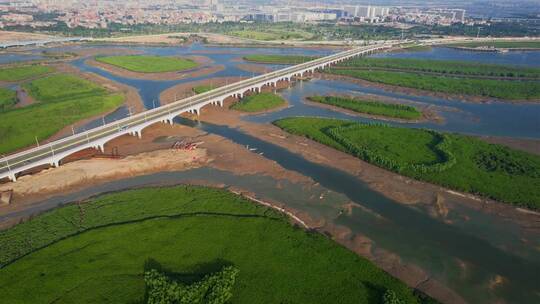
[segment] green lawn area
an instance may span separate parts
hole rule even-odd
[[[0,114],[0,153],[6,153],[35,144],[35,136],[41,141],[53,135],[65,127],[84,119],[95,116],[113,110],[121,105],[124,101],[124,96],[120,94],[112,94],[95,83],[67,74],[58,74],[38,79],[22,85],[37,102],[31,105],[22,108],[12,109]]]
[[[334,68],[327,71],[329,73],[357,78],[369,81],[398,86],[443,93],[463,95],[491,97],[508,100],[533,100],[540,99],[540,82],[536,81],[509,81],[481,79],[456,78],[449,76],[440,76],[426,75],[410,72],[371,71],[351,69]]]
[[[0,114],[0,144],[0,153],[6,153],[35,144],[35,135],[40,141],[50,137],[65,127],[84,119],[98,115],[115,109],[121,105],[124,101],[124,96],[119,94],[113,94],[102,96],[93,96],[59,102],[43,103],[39,103],[21,108],[10,110]]]
[[[272,109],[286,104],[286,102],[283,98],[278,95],[271,93],[260,93],[255,95],[251,95],[243,98],[238,102],[232,105],[230,108],[236,110],[246,112],[258,112]]]
[[[0,292],[4,303],[143,303],[145,292],[143,272],[148,269],[160,269],[181,282],[196,280],[209,273],[214,273],[224,266],[231,265],[239,271],[232,289],[232,303],[383,303],[383,294],[391,291],[404,303],[421,303],[409,288],[369,262],[321,234],[307,232],[291,225],[283,215],[223,190],[193,186],[176,187],[139,189],[105,195],[79,205],[68,205],[46,213],[0,233]]]
[[[15,105],[17,100],[16,93],[16,92],[10,89],[0,87],[0,113],[6,111],[11,108]]]
[[[157,73],[179,71],[192,69],[198,66],[198,63],[194,62],[193,60],[176,57],[152,56],[150,55],[130,55],[126,56],[118,56],[96,57],[96,60],[100,62],[116,66],[130,71],[146,73]]]
[[[200,85],[192,88],[192,90],[195,94],[199,94],[207,92],[212,90],[216,88],[216,86],[212,85]]]
[[[366,161],[406,176],[440,185],[452,189],[477,194],[497,200],[536,210],[540,209],[540,157],[535,155],[512,149],[499,145],[489,144],[476,138],[455,134],[442,134],[428,130],[392,127],[384,125],[371,125],[342,120],[305,117],[307,118],[289,118],[273,122],[279,127],[290,133],[306,137],[356,156]]]
[[[20,66],[0,67],[0,81],[7,81],[12,82],[24,80],[33,77],[41,76],[42,75],[53,72],[55,70],[51,67],[42,65],[28,65],[24,66]]]
[[[352,98],[337,96],[312,96],[307,99],[314,102],[335,106],[361,113],[403,119],[419,119],[423,114],[414,107],[406,105],[386,103],[372,100],[364,100],[356,98]]]
[[[338,65],[339,67],[373,69],[388,69],[406,71],[426,72],[453,75],[478,76],[501,77],[521,77],[540,78],[540,68],[534,68],[504,65],[486,64],[458,61],[432,60],[402,58],[359,58],[346,61]]]
[[[245,60],[251,62],[261,63],[278,64],[298,64],[310,61],[319,58],[316,56],[311,56],[289,55],[275,55],[255,54],[247,55],[242,58]]]
[[[473,48],[480,47],[484,47],[509,48],[507,49],[514,48],[540,48],[540,41],[509,41],[493,40],[495,41],[481,42],[467,42],[461,43],[449,44],[449,46],[469,47]]]

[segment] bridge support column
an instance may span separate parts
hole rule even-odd
[[[141,139],[142,137],[142,130],[138,130],[135,132],[138,138]]]
[[[51,160],[53,161],[49,164],[55,168],[58,168],[59,166],[59,160]]]
[[[12,182],[16,182],[17,180],[17,179],[15,174],[11,174],[10,173],[9,178]]]

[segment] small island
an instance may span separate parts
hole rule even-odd
[[[244,112],[248,112],[252,113],[261,112],[274,109],[286,105],[287,103],[282,97],[273,93],[260,93],[255,95],[251,95],[243,98],[238,102],[234,104],[230,107],[231,109]]]
[[[129,71],[141,73],[160,73],[189,70],[198,66],[199,64],[192,60],[183,58],[145,55],[128,55],[126,56],[116,56],[96,57],[95,60],[99,62],[115,66]]]
[[[415,120],[422,117],[422,112],[414,107],[406,105],[390,103],[386,103],[378,101],[338,96],[313,96],[306,98],[310,101],[353,111],[358,113],[362,113],[377,116],[409,120]]]

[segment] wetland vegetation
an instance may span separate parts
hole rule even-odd
[[[17,101],[16,92],[10,89],[0,87],[0,113],[1,113],[10,109],[15,105]]]
[[[96,61],[108,64],[134,72],[147,73],[157,73],[181,71],[192,69],[198,66],[198,63],[190,59],[175,57],[156,56],[146,55],[129,55],[125,56],[118,56],[96,57]]]
[[[24,80],[26,79],[44,75],[45,74],[53,72],[54,68],[48,66],[42,65],[25,65],[23,66],[9,66],[0,68],[0,81],[14,82]]]
[[[508,100],[540,100],[540,82],[536,81],[540,76],[540,69],[533,68],[451,61],[392,58],[359,58],[346,61],[324,72],[356,78],[368,81],[397,86],[428,91],[459,95],[490,97]]]
[[[308,100],[314,102],[320,103],[354,111],[355,112],[387,117],[412,120],[421,118],[422,113],[414,107],[400,104],[388,103],[372,100],[366,100],[357,98],[338,96],[312,96],[307,98]]]
[[[276,94],[272,93],[258,93],[260,94],[250,95],[243,98],[238,102],[232,105],[230,108],[238,111],[247,112],[259,112],[276,108],[285,105],[287,102],[280,96]]]
[[[69,74],[57,74],[37,79],[23,85],[28,94],[36,100],[34,104],[21,108],[11,109],[0,114],[0,138],[4,139],[0,143],[0,153],[7,153],[34,144],[36,139],[43,140],[55,134],[63,128],[86,118],[92,117],[115,109],[124,102],[124,96],[120,94],[114,94],[94,83]]]
[[[519,206],[540,210],[540,156],[508,148],[500,145],[490,144],[472,137],[456,134],[444,134],[429,130],[402,128],[379,124],[364,124],[343,120],[305,117],[279,119],[274,124],[292,134],[303,136],[355,156],[368,162],[406,176],[440,185],[455,190],[476,194]]]
[[[332,68],[325,72],[333,74],[351,77],[373,82],[402,87],[434,92],[456,95],[463,95],[485,97],[491,97],[506,100],[540,100],[540,82],[536,81],[517,81],[467,78],[447,76],[429,75],[413,72],[383,71],[385,70],[376,71],[353,69]]]
[[[223,190],[193,186],[179,186],[164,188],[148,188],[109,194],[81,203],[68,205],[48,212],[0,233],[0,292],[7,303],[48,303],[52,301],[85,303],[106,302],[139,303],[145,298],[145,282],[147,295],[155,295],[156,288],[170,291],[169,296],[177,296],[178,284],[197,290],[206,290],[203,285],[230,288],[231,303],[387,303],[386,299],[394,298],[404,303],[427,303],[404,284],[376,267],[370,262],[334,242],[322,234],[307,232],[290,224],[289,219],[280,213]]]
[[[338,64],[337,66],[349,69],[353,68],[368,69],[396,70],[410,72],[410,71],[451,75],[474,76],[499,77],[510,78],[540,78],[540,68],[535,68],[514,66],[490,64],[484,64],[473,62],[438,60],[415,59],[403,58],[359,58],[349,60],[343,63]]]
[[[210,84],[206,84],[208,85],[201,85],[193,87],[192,90],[195,94],[199,94],[207,92],[212,90],[218,87],[215,86]]]

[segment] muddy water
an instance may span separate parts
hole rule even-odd
[[[479,221],[457,222],[454,226],[432,218],[424,210],[408,207],[393,201],[374,191],[354,176],[336,169],[310,162],[303,158],[282,148],[255,138],[236,129],[208,124],[200,123],[195,125],[208,132],[225,137],[239,144],[255,147],[264,153],[265,157],[275,161],[285,168],[310,177],[324,187],[334,192],[343,194],[364,208],[354,208],[351,215],[344,213],[335,219],[336,223],[347,227],[356,233],[361,233],[374,240],[377,246],[398,254],[403,260],[417,265],[458,293],[471,303],[492,303],[497,299],[503,299],[508,303],[529,303],[532,298],[540,301],[537,279],[540,272],[540,254],[535,247],[540,245],[538,235],[528,235],[532,243],[520,244],[518,240],[527,237],[528,232],[523,231],[513,224],[495,216],[491,216],[464,207],[452,211],[450,217],[474,219]],[[489,287],[499,276],[503,278],[503,284],[493,287]],[[179,122],[190,124],[184,119]],[[515,249],[521,253],[516,254]]]
[[[247,117],[246,120],[261,123],[268,123],[277,119],[294,116],[311,116],[346,119],[367,122],[374,122],[379,120],[366,118],[355,115],[350,115],[305,103],[307,97],[315,95],[342,94],[361,97],[364,93],[398,99],[405,103],[415,106],[424,107],[429,107],[436,112],[443,118],[443,122],[399,123],[390,122],[390,124],[406,127],[423,128],[428,128],[442,131],[481,135],[499,136],[521,138],[540,138],[540,103],[532,103],[513,104],[504,102],[478,103],[465,102],[458,100],[448,100],[426,96],[412,96],[404,94],[386,91],[382,89],[341,81],[333,81],[316,79],[303,82],[279,93],[289,101],[290,107],[282,110],[262,115]]]
[[[487,103],[468,102],[460,99],[445,99],[428,96],[416,96],[393,92],[374,87],[369,87],[342,81],[315,80],[297,85],[281,93],[289,101],[292,107],[267,115],[257,116],[247,119],[255,122],[266,123],[280,118],[294,116],[315,116],[351,119],[362,121],[376,121],[344,114],[328,109],[323,109],[303,102],[307,96],[330,94],[346,94],[351,95],[370,94],[399,99],[406,103],[422,107],[428,107],[434,110],[445,120],[442,124],[433,122],[412,124],[396,124],[409,127],[429,128],[444,131],[479,135],[524,138],[540,138],[540,103],[510,103],[495,101]],[[76,60],[72,64],[84,71],[96,73],[109,79],[135,87],[141,96],[146,108],[152,108],[159,105],[159,96],[162,91],[178,84],[215,77],[252,77],[255,73],[244,71],[236,67],[241,56],[245,54],[267,53],[288,54],[322,55],[333,52],[309,49],[249,48],[212,48],[201,45],[195,45],[191,47],[137,47],[133,49],[150,54],[165,55],[203,55],[209,57],[213,62],[225,66],[224,70],[209,75],[170,81],[162,81],[135,79],[120,77],[84,63],[85,59]],[[456,59],[484,61],[492,60],[492,63],[507,63],[520,54],[527,58],[540,57],[540,52],[523,52],[502,54],[469,52],[445,48],[435,48],[430,52],[393,53],[378,55],[394,57],[405,56],[420,58],[424,55],[432,59]],[[106,119],[113,120],[125,117],[130,111],[109,114]],[[285,67],[277,65],[265,65],[270,70]],[[84,128],[99,125],[101,121],[94,121]],[[206,54],[205,50],[212,53]]]

